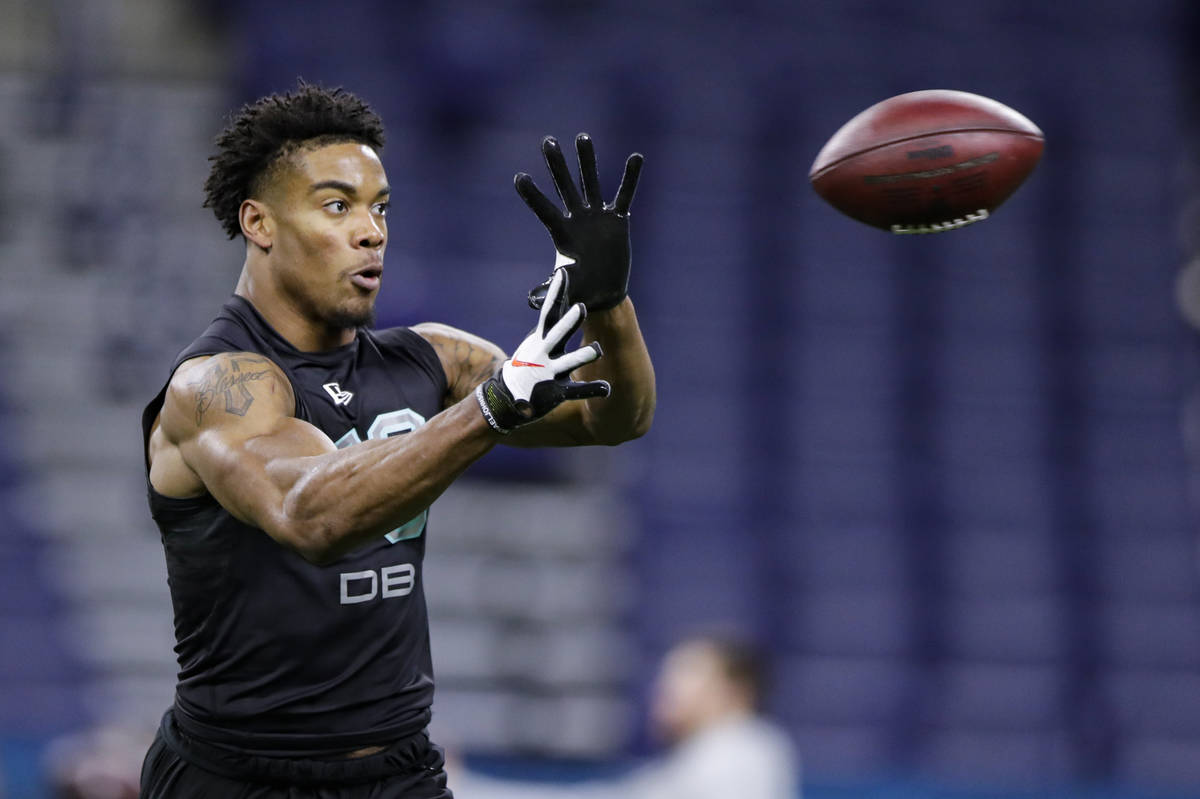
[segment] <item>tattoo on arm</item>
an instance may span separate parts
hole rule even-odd
[[[271,376],[270,361],[264,358],[244,356],[228,359],[229,368],[225,368],[221,362],[215,362],[196,383],[196,425],[201,425],[205,412],[223,395],[226,413],[244,416],[254,401],[254,397],[247,387],[247,383],[262,380]]]
[[[468,395],[480,383],[495,375],[503,363],[503,359],[497,356],[493,351],[466,340],[439,336],[433,343],[445,363],[457,366],[457,373],[453,377],[449,388],[452,400],[456,401]]]
[[[464,387],[467,392],[471,391],[480,383],[494,376],[499,371],[504,361],[493,353],[465,342],[460,342],[456,348],[462,347],[465,351],[460,362],[464,364],[463,374],[466,383]]]

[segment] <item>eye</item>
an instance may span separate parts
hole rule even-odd
[[[349,206],[344,200],[336,199],[338,200],[333,200],[325,204],[325,208],[337,214],[342,214],[349,210]]]
[[[381,216],[387,216],[388,211],[390,207],[390,202],[385,201],[378,203],[374,206],[375,213]]]

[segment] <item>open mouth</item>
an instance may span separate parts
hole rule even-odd
[[[382,272],[382,266],[376,267],[368,267],[352,274],[350,277],[351,282],[363,289],[370,290],[377,290],[380,284]]]

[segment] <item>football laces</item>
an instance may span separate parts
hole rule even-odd
[[[988,218],[989,214],[988,210],[982,208],[974,213],[969,213],[964,217],[954,219],[946,222],[929,224],[913,225],[907,225],[893,224],[890,229],[892,233],[901,235],[924,234],[940,233],[961,228]]]

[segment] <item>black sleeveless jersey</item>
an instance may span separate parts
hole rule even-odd
[[[329,565],[315,566],[257,529],[237,521],[209,495],[186,499],[165,497],[149,487],[149,504],[163,541],[173,608],[179,670],[174,712],[182,730],[196,737],[265,753],[339,751],[386,742],[421,730],[429,721],[433,689],[428,624],[422,581],[426,514]],[[179,355],[171,372],[188,358],[232,351],[259,353],[276,363],[291,381],[296,399],[295,416],[316,426],[340,446],[411,432],[441,410],[446,377],[432,346],[406,327],[375,332],[360,328],[353,343],[328,352],[299,352],[270,327],[247,300],[234,295],[205,332]],[[143,412],[145,442],[165,397],[165,387]]]

